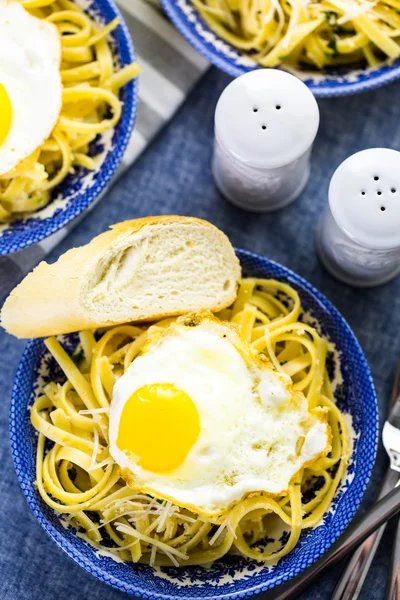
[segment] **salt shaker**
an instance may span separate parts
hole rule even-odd
[[[307,183],[310,171],[310,152],[319,126],[319,112],[317,103],[311,92],[300,80],[286,72],[273,69],[258,69],[242,75],[230,83],[220,96],[215,113],[215,140],[213,162],[213,172],[215,183],[223,195],[234,204],[251,211],[268,212],[282,207],[295,200]]]
[[[332,177],[329,189],[329,203],[317,230],[317,249],[322,262],[331,274],[348,284],[363,287],[380,285],[390,280],[400,273],[400,152],[391,149],[373,148],[356,153],[345,160],[338,168]]]

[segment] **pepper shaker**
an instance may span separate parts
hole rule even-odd
[[[332,177],[329,189],[329,203],[317,230],[317,250],[322,262],[330,273],[347,284],[362,287],[376,286],[387,282],[400,273],[400,152],[391,149],[373,148],[356,153],[345,160],[338,168]]]
[[[316,100],[306,85],[289,73],[273,69],[258,69],[238,77],[225,88],[218,101],[215,114],[215,142],[212,168],[215,182],[221,193],[234,204],[251,211],[266,212],[278,209],[294,201],[304,188],[309,178],[311,147],[317,133],[319,122],[319,110]]]

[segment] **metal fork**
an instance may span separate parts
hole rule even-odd
[[[332,596],[331,600],[357,600],[371,564],[377,550],[386,526],[385,524],[365,541],[355,552],[346,567]],[[380,499],[390,492],[399,480],[400,462],[400,364],[399,361],[396,373],[389,406],[388,419],[385,424],[382,437],[384,445],[390,459],[390,466],[385,475],[378,497]]]
[[[394,532],[393,544],[386,591],[386,600],[398,600],[400,597],[400,525],[399,516],[397,515],[389,522],[389,527],[393,528]],[[389,455],[391,463],[391,469],[400,473],[400,410],[397,410],[390,421],[385,424],[383,434],[383,441],[385,448]],[[399,362],[398,373],[398,382],[400,382],[400,364]],[[399,391],[397,405],[400,403],[400,393]]]
[[[380,492],[378,502],[363,515],[354,521],[339,540],[310,568],[302,574],[290,581],[281,585],[276,589],[262,595],[262,600],[293,600],[318,578],[322,573],[348,554],[353,551],[353,555],[345,571],[346,578],[341,580],[334,594],[341,591],[342,595],[336,596],[336,600],[347,600],[357,597],[388,520],[400,510],[400,488],[399,473],[389,468]],[[400,575],[398,567],[400,558],[400,527],[396,535],[399,543],[394,545],[394,554],[392,558],[392,567],[387,590],[386,600],[399,600],[399,593]],[[400,362],[399,362],[395,378],[390,405],[390,411],[396,402],[400,407]],[[357,596],[351,596],[355,589]]]
[[[306,571],[289,582],[281,584],[279,587],[264,594],[260,597],[260,600],[292,600],[310,586],[323,572],[331,567],[346,555],[351,552],[368,538],[372,533],[384,523],[400,512],[400,486],[397,485],[395,488],[351,524],[341,538],[315,563]],[[395,595],[393,599],[398,600]]]

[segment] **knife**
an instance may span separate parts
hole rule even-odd
[[[348,563],[330,600],[357,600],[372,562],[377,550],[386,526],[386,523],[363,543],[355,552]],[[400,361],[396,371],[390,402],[388,418],[385,424],[383,432],[383,441],[385,448],[385,431],[386,433],[386,441],[389,447],[392,436],[392,428],[399,419],[400,411]],[[398,468],[392,469],[392,459],[391,464],[386,473],[377,499],[379,499],[385,496],[396,484],[399,478]],[[396,458],[397,462],[399,458],[397,454]]]

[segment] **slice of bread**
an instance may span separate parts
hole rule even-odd
[[[6,301],[1,313],[1,324],[10,333],[21,338],[53,335],[135,321],[149,321],[190,311],[209,309],[215,312],[231,304],[236,296],[237,284],[241,274],[239,262],[227,237],[218,228],[203,220],[178,216],[159,216],[127,221],[115,225],[108,231],[98,236],[85,246],[68,251],[52,265],[42,262],[16,287]]]

